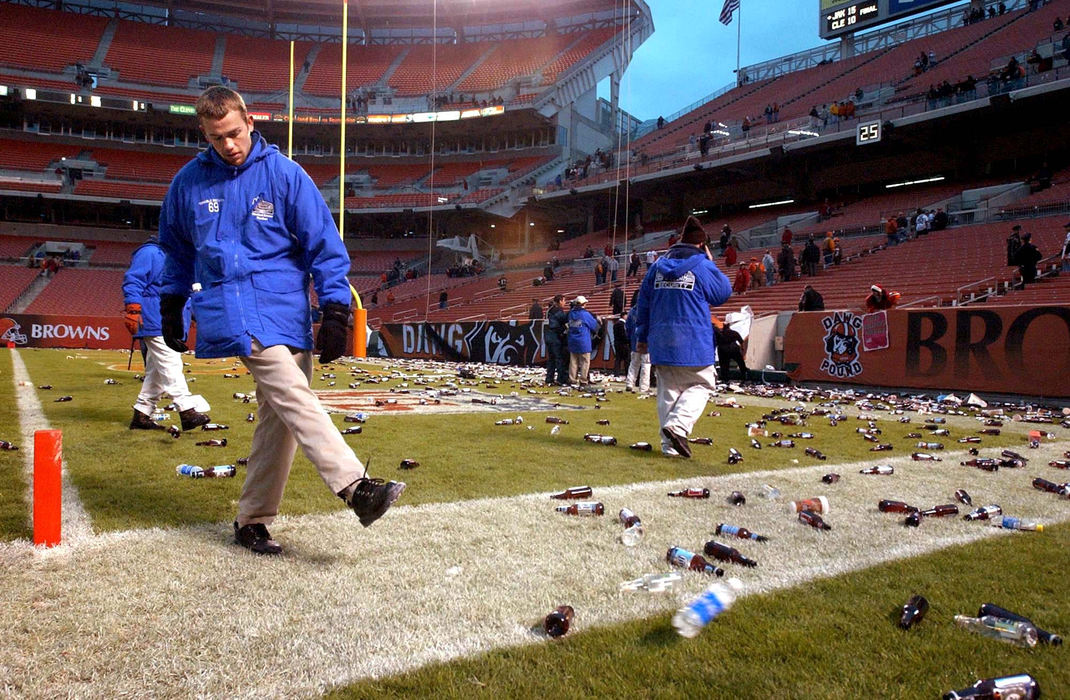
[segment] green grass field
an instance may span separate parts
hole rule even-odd
[[[1070,634],[1070,605],[1063,589],[1069,564],[1070,525],[1058,524],[1041,533],[1017,533],[924,552],[841,575],[746,597],[695,640],[678,638],[663,613],[600,626],[595,619],[561,640],[493,649],[354,683],[321,681],[339,697],[503,695],[507,696],[702,697],[934,697],[985,676],[1032,672],[1049,698],[1070,693],[1070,673],[1060,648],[1021,649],[968,634],[950,624],[953,613],[972,613],[986,600],[1033,616],[1042,628]],[[850,418],[834,428],[815,416],[806,427],[770,425],[769,430],[813,432],[814,440],[796,440],[796,449],[750,449],[744,427],[773,408],[794,405],[784,400],[739,397],[744,409],[710,406],[693,435],[713,437],[714,446],[695,445],[693,460],[669,459],[659,454],[654,401],[611,392],[606,402],[540,393],[535,398],[563,404],[553,411],[523,411],[523,426],[494,426],[494,421],[513,413],[373,415],[360,434],[346,438],[375,475],[409,482],[400,506],[441,505],[546,492],[582,483],[599,488],[817,467],[848,474],[836,466],[909,455],[915,431],[956,450],[955,438],[977,431],[973,418],[949,418],[950,437],[931,438],[917,416],[907,425],[880,411],[881,441],[894,444],[893,452],[872,453],[856,431],[858,408],[843,407]],[[48,421],[64,432],[64,462],[97,534],[156,528],[193,528],[193,532],[219,532],[222,540],[235,511],[243,470],[237,479],[194,482],[175,475],[176,464],[223,465],[247,454],[254,425],[244,419],[256,406],[231,399],[233,392],[253,393],[253,383],[240,364],[191,360],[192,389],[212,402],[212,420],[232,426],[225,432],[187,434],[175,441],[165,433],[127,430],[138,384],[126,369],[125,352],[19,351],[35,385],[51,384],[54,389],[37,392]],[[25,540],[29,533],[21,452],[0,452],[0,541]],[[288,519],[344,510],[303,456],[297,456],[282,509]],[[894,623],[897,608],[914,592],[923,592],[933,605],[928,617],[916,630],[901,632]],[[0,438],[19,435],[13,381],[0,382]],[[1026,425],[1008,423],[1001,436],[983,440],[983,455],[1008,446],[1024,452]],[[390,516],[368,533],[417,558],[437,541],[391,541]],[[485,381],[470,388],[494,395],[530,396],[519,383]],[[1070,521],[1064,501],[1035,491],[1037,509]],[[411,377],[396,377],[361,389],[418,389]],[[614,434],[620,443],[610,448],[582,441],[585,432]],[[1040,466],[1019,471],[1065,482],[1067,473]],[[473,636],[489,621],[471,617],[442,623],[471,627]],[[571,421],[552,437],[544,417],[553,414]],[[333,365],[338,390],[353,380],[344,364]],[[227,448],[197,447],[195,440],[226,436]],[[391,363],[363,364],[373,376],[390,376]],[[426,635],[433,635],[437,603],[412,601],[428,605]],[[584,562],[589,576],[600,576],[597,549]],[[730,445],[744,453],[744,463],[730,466],[725,459]],[[802,454],[804,445],[816,447],[829,457],[824,463]],[[11,377],[10,353],[0,353],[0,377]],[[628,450],[635,440],[655,443],[654,453]],[[396,468],[403,457],[418,460],[422,466],[405,472]],[[932,469],[966,470],[951,458]],[[1070,449],[1065,429],[1058,433],[1058,451]],[[327,388],[318,369],[312,387]],[[162,687],[160,695],[181,696],[175,688]],[[56,404],[54,399],[67,393],[75,400]],[[372,609],[363,614],[390,615],[390,610]],[[472,541],[470,548],[494,546],[490,542]]]

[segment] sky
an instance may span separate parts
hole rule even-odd
[[[724,0],[646,0],[653,16],[654,32],[635,52],[620,87],[621,107],[642,121],[670,115],[735,81],[737,42],[737,26],[742,15],[740,65],[745,66],[823,45],[818,33],[818,0],[740,0],[741,10],[735,14],[731,26],[725,26],[718,21]],[[599,95],[608,98],[608,80],[599,86]]]

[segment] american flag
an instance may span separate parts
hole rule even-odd
[[[727,26],[731,24],[734,12],[740,8],[740,0],[726,0],[720,14],[719,21]]]

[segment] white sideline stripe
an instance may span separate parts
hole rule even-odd
[[[1038,467],[989,473],[956,465],[964,453],[946,453],[942,464],[915,463],[903,457],[879,460],[896,466],[895,476],[858,476],[860,464],[820,464],[783,470],[597,488],[594,495],[607,506],[604,518],[558,516],[547,493],[395,508],[371,529],[361,529],[350,512],[280,518],[271,529],[287,553],[276,559],[260,559],[231,545],[230,523],[168,530],[155,529],[103,534],[43,558],[26,546],[0,545],[0,568],[7,569],[0,625],[0,695],[39,696],[289,697],[310,695],[363,678],[378,678],[499,648],[546,642],[533,630],[556,605],[571,604],[577,610],[572,632],[671,612],[709,583],[701,574],[687,573],[678,589],[668,594],[619,593],[618,584],[647,572],[666,571],[665,549],[676,544],[700,553],[718,521],[732,522],[773,538],[769,543],[725,540],[759,562],[758,569],[725,568],[745,581],[747,595],[771,591],[993,536],[1048,537],[1053,556],[1065,556],[1066,533],[1012,533],[954,517],[925,522],[917,530],[900,526],[901,516],[877,513],[876,500],[895,497],[925,507],[950,501],[955,488],[967,488],[977,505],[999,502],[1006,512],[1051,524],[1070,521],[1070,501],[1030,488],[1033,475],[1061,481],[1064,473],[1045,466],[1070,444],[1062,441],[1028,452]],[[832,532],[820,533],[798,523],[785,509],[789,498],[828,495]],[[630,549],[619,544],[616,512],[623,505],[637,511],[648,530],[642,544]],[[708,502],[666,498],[667,490],[702,485],[714,494]],[[911,590],[873,591],[892,608],[903,603]],[[778,486],[784,495],[775,503],[758,497],[763,481]],[[749,497],[742,509],[727,505],[725,495],[738,488]],[[844,475],[837,485],[819,483],[826,470]],[[716,624],[745,625],[747,620],[730,614]],[[189,481],[190,488],[212,487],[207,481]]]
[[[39,430],[49,430],[51,426],[44,412],[32,380],[18,351],[12,350],[13,375],[21,432],[24,467],[23,474],[27,484],[27,507],[28,519],[32,528],[34,453],[34,433]],[[63,544],[75,544],[93,538],[91,520],[81,501],[76,487],[71,483],[66,460],[62,459],[62,509],[61,536]]]

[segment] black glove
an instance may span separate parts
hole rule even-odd
[[[160,306],[162,333],[163,340],[168,347],[177,352],[182,353],[187,352],[189,348],[185,342],[186,335],[183,320],[183,313],[187,299],[181,295],[162,294],[160,298]]]
[[[319,362],[323,364],[334,361],[344,354],[346,347],[349,307],[345,305],[336,303],[326,303],[321,306],[322,319],[316,340],[316,350],[320,351]]]

